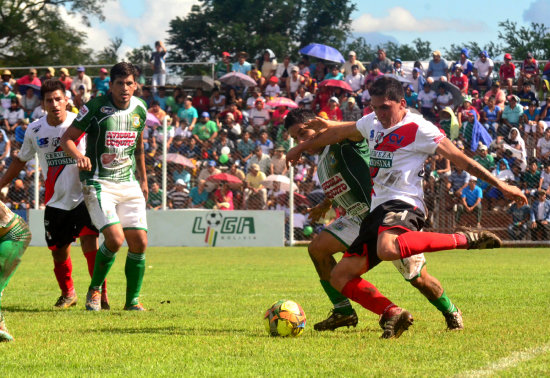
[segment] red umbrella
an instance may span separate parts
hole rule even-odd
[[[239,178],[230,174],[224,173],[220,173],[208,177],[206,181],[211,181],[219,183],[222,182],[227,182],[231,184],[240,184],[243,182]]]
[[[281,106],[285,106],[289,108],[296,108],[299,106],[294,101],[288,98],[284,97],[277,97],[267,102],[267,106],[268,105],[274,108],[277,107]]]
[[[331,79],[330,79],[322,81],[319,85],[319,87],[325,87],[340,88],[347,91],[352,92],[352,88],[351,87],[347,82],[341,80]]]

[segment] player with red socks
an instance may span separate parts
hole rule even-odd
[[[335,289],[362,304],[361,293],[367,292],[360,276],[383,260],[398,260],[423,253],[455,249],[483,249],[500,247],[502,241],[495,235],[485,230],[467,230],[453,234],[420,232],[426,221],[426,213],[423,195],[422,180],[425,160],[430,155],[438,153],[466,171],[500,190],[505,197],[526,205],[527,199],[520,189],[500,181],[478,163],[465,155],[434,125],[420,116],[411,113],[407,108],[402,84],[393,78],[383,77],[376,80],[369,91],[374,112],[355,122],[335,122],[317,118],[307,123],[308,127],[317,131],[316,137],[298,145],[288,152],[287,161],[295,165],[303,152],[318,150],[324,146],[336,144],[347,139],[354,141],[366,140],[370,150],[370,174],[373,184],[371,213],[363,219],[358,237],[350,246],[344,256],[332,271],[330,282]]]
[[[60,308],[66,308],[76,305],[77,298],[72,277],[72,263],[70,255],[70,245],[79,236],[82,249],[87,262],[89,272],[92,277],[98,247],[97,243],[98,231],[93,225],[83,200],[82,188],[79,179],[79,172],[74,160],[63,152],[60,146],[61,137],[76,118],[75,114],[66,110],[68,102],[63,84],[57,80],[46,80],[41,87],[42,106],[47,115],[30,124],[25,134],[24,141],[19,154],[12,161],[6,173],[0,180],[0,187],[6,186],[24,169],[26,162],[34,158],[37,152],[45,179],[45,201],[46,205],[44,219],[47,245],[52,252],[54,263],[54,272],[62,293],[54,306]],[[102,299],[102,309],[110,309],[105,289]],[[85,151],[85,138],[79,140],[79,148]]]

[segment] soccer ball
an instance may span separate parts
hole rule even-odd
[[[290,300],[281,300],[274,303],[266,312],[264,316],[264,321],[265,327],[270,336],[299,336],[304,330],[306,323],[306,317],[305,313],[299,304]]]
[[[206,222],[209,227],[216,228],[220,226],[222,222],[223,218],[222,214],[219,212],[211,212],[206,215]]]

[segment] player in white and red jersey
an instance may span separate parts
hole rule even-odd
[[[70,256],[70,246],[76,237],[80,237],[81,246],[88,263],[89,274],[92,275],[96,257],[98,231],[92,224],[83,200],[82,188],[79,179],[79,172],[74,160],[63,151],[60,145],[61,137],[77,116],[66,110],[68,100],[65,95],[64,84],[56,80],[47,80],[41,87],[44,108],[47,115],[30,124],[25,134],[24,141],[18,156],[14,158],[6,173],[0,180],[0,188],[8,185],[19,173],[28,161],[34,158],[37,152],[45,181],[45,202],[46,206],[44,220],[47,244],[52,253],[54,264],[54,271],[62,294],[54,305],[59,308],[66,308],[76,305],[77,299],[72,278],[72,262]],[[85,138],[78,140],[78,149],[85,151]],[[108,299],[106,293],[103,298],[103,308],[109,309]]]
[[[420,232],[425,222],[426,216],[422,189],[423,163],[428,156],[437,152],[460,168],[498,188],[505,196],[522,204],[528,203],[525,195],[517,188],[500,181],[478,163],[468,157],[455,147],[436,126],[407,110],[403,88],[400,82],[392,78],[385,77],[376,80],[369,90],[373,112],[356,122],[333,122],[318,118],[308,123],[311,128],[322,131],[314,138],[300,144],[288,152],[286,161],[295,164],[304,151],[313,150],[349,139],[353,141],[367,140],[371,151],[370,160],[370,174],[373,181],[373,191],[370,214],[363,219],[359,235],[346,252],[331,274],[330,284],[340,292],[348,294],[350,299],[362,304],[364,285],[360,276],[382,260],[396,260],[427,252],[456,249],[482,249],[500,247],[501,241],[497,236],[487,231],[477,231],[469,230],[452,234]]]

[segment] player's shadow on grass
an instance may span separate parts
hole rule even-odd
[[[24,307],[12,306],[2,306],[2,311],[15,313],[19,312],[24,313],[42,313],[55,312],[59,312],[60,310],[59,309],[49,308]]]
[[[95,328],[83,331],[93,333],[102,332],[112,334],[146,334],[169,335],[182,335],[180,336],[199,335],[205,336],[216,335],[246,334],[249,336],[257,336],[257,334],[248,329],[209,329],[190,327],[187,328],[183,327],[151,327],[129,328],[113,327],[115,328],[101,328],[99,329]]]

